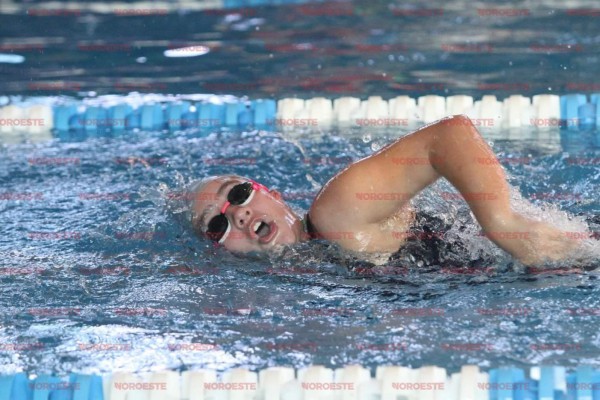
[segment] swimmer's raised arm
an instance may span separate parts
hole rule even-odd
[[[546,224],[528,219],[512,210],[510,204],[510,193],[505,174],[492,150],[466,116],[458,115],[440,120],[399,139],[370,156],[354,163],[342,171],[326,184],[311,207],[310,216],[319,232],[353,232],[353,235],[337,235],[336,242],[349,249],[364,251],[396,251],[401,243],[389,230],[382,230],[380,226],[393,217],[408,211],[410,199],[441,177],[446,178],[464,197],[487,236],[499,246],[526,264],[561,259],[576,244],[560,231]],[[483,163],[476,160],[491,160]]]

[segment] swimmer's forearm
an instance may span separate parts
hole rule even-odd
[[[455,116],[450,119],[441,121],[436,130],[432,133],[429,150],[429,159],[434,169],[457,189],[468,204],[485,231],[494,227],[502,220],[510,217],[512,213],[510,206],[510,191],[506,180],[506,176],[493,151],[477,130],[467,116]]]
[[[438,173],[447,179],[457,188],[468,203],[487,237],[500,247],[525,264],[537,263],[547,259],[557,260],[567,254],[573,246],[566,238],[561,231],[547,224],[532,220],[512,210],[510,204],[510,192],[505,173],[492,150],[467,117],[460,116],[452,119],[455,123],[448,124],[445,130],[443,121],[431,138],[429,154],[431,164]]]

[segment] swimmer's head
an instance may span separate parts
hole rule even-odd
[[[292,244],[306,239],[301,218],[297,216],[283,200],[281,194],[275,190],[270,190],[258,183],[246,178],[234,175],[208,177],[192,184],[189,189],[191,202],[191,220],[194,231],[197,235],[220,243],[229,250],[235,252],[263,251],[271,249],[275,246],[280,245]]]

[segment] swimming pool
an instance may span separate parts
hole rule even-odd
[[[450,186],[442,182],[418,197],[417,204],[467,226],[467,231],[452,231],[448,239],[467,242],[474,257],[483,255],[495,262],[467,267],[455,263],[423,267],[416,261],[387,268],[348,273],[346,266],[357,262],[340,258],[334,251],[315,244],[302,244],[280,255],[239,258],[193,237],[185,223],[180,198],[185,184],[201,176],[238,172],[278,189],[299,212],[306,210],[320,186],[349,162],[361,159],[424,121],[390,126],[345,125],[241,127],[235,126],[191,126],[187,129],[114,129],[107,133],[90,123],[47,132],[4,132],[0,163],[2,221],[0,293],[2,316],[0,374],[109,374],[118,371],[198,370],[204,368],[224,372],[241,366],[257,372],[273,366],[338,368],[357,363],[372,371],[384,365],[401,365],[416,368],[435,364],[455,373],[466,363],[485,370],[507,366],[525,369],[540,365],[600,367],[596,317],[600,309],[596,271],[573,270],[568,263],[556,271],[525,270],[481,236],[468,211]],[[510,176],[510,183],[522,193],[523,200],[515,193],[516,204],[533,215],[540,206],[559,225],[575,231],[585,217],[590,220],[600,211],[598,136],[596,129],[545,129],[527,122],[518,127],[480,126]],[[422,65],[434,62],[412,51],[407,76],[446,76],[455,89],[432,87],[394,88],[388,81],[366,80],[353,88],[362,92],[323,95],[331,100],[345,94],[366,100],[369,95],[411,94],[415,98],[420,90],[444,96],[461,92],[460,66],[436,57],[439,68],[427,75]],[[45,96],[37,101],[58,107],[65,104],[112,105],[126,103],[125,98],[89,96],[94,80],[88,82],[69,98]],[[557,64],[591,60],[593,51],[586,47],[581,53],[548,55]],[[39,95],[41,90],[16,86],[5,78],[0,86],[7,95]],[[449,5],[438,26],[446,29],[463,24]],[[594,47],[586,38],[592,28],[583,24],[569,28],[581,35],[574,43]],[[126,97],[138,105],[158,104],[159,95]],[[262,81],[260,87],[244,88],[251,100],[266,98]],[[312,84],[293,92],[306,99],[320,96]],[[476,85],[463,90],[477,99],[492,91]],[[297,56],[278,48],[287,64],[301,69]],[[274,100],[283,99],[298,88],[282,85]],[[541,82],[560,67],[553,65],[532,80]],[[540,54],[512,54],[515,65]],[[412,14],[405,28],[408,35],[420,21]],[[495,91],[502,100],[516,88],[506,86]],[[495,52],[472,55],[476,60],[502,57]],[[185,98],[201,112],[204,98]],[[496,74],[496,83],[515,84],[514,79]],[[518,92],[527,96],[541,92],[533,85]],[[487,74],[483,65],[469,66],[472,74]],[[578,64],[581,82],[593,72]],[[535,11],[527,24],[546,22]],[[172,66],[159,74],[158,82],[173,73]],[[257,10],[272,18],[281,9]],[[389,15],[378,20],[383,27],[394,22]],[[554,207],[582,217],[576,222]],[[106,66],[99,73],[121,79]],[[88,77],[91,59],[80,60]],[[103,119],[81,111],[85,120]],[[16,105],[27,99],[5,97]],[[526,24],[502,19],[496,24]],[[434,79],[413,84],[437,84]],[[250,38],[243,50],[253,49]],[[78,123],[71,115],[65,123]]]

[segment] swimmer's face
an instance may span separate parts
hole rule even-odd
[[[305,235],[301,220],[282,199],[281,194],[275,190],[253,190],[253,195],[247,204],[239,205],[230,204],[224,214],[227,219],[230,229],[225,239],[221,244],[230,251],[237,252],[262,251],[271,249],[275,246],[295,243],[304,239]],[[235,185],[250,181],[244,178],[232,176],[224,176],[213,179],[200,188],[194,195],[193,212],[194,216],[193,225],[203,232],[207,232],[210,220],[221,214],[220,210],[227,201],[228,194]]]

